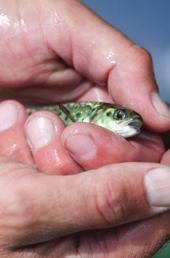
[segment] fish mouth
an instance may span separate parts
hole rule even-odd
[[[120,128],[119,129],[118,131],[117,129],[118,134],[119,134],[125,138],[129,138],[137,135],[140,134],[142,125],[143,125],[143,123],[141,119],[135,118],[137,119],[130,119],[132,120],[127,123],[123,123],[125,124]]]
[[[143,121],[139,119],[137,119],[135,120],[130,122],[128,125],[133,128],[140,132],[140,130],[143,124]]]

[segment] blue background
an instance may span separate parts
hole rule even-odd
[[[148,50],[151,54],[153,59],[154,67],[157,81],[159,85],[161,95],[165,100],[170,102],[170,0],[82,0],[86,4],[107,21],[117,28],[124,32],[130,38],[137,43]],[[166,258],[170,257],[170,245],[166,245],[154,258]]]

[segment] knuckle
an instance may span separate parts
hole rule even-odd
[[[3,178],[5,179],[0,181],[0,186],[6,185],[6,188],[2,187],[2,190],[0,194],[0,216],[1,218],[0,223],[0,227],[1,235],[2,235],[13,243],[17,241],[21,237],[29,232],[30,227],[32,222],[32,208],[31,201],[28,195],[27,190],[24,190],[20,183],[16,183],[16,177],[15,179],[11,176]],[[22,180],[20,176],[17,180]],[[8,179],[10,182],[7,183]],[[1,179],[3,179],[2,176]]]
[[[18,187],[14,187],[12,191],[10,191],[11,197],[9,195],[6,199],[6,204],[4,204],[4,209],[0,211],[3,212],[3,210],[7,218],[12,218],[12,221],[9,222],[14,222],[14,225],[17,227],[24,227],[24,225],[28,224],[29,214],[30,207],[29,207],[27,198],[23,198],[21,195],[19,190]]]
[[[31,193],[27,191],[28,187],[22,187],[25,185],[21,185],[17,187],[16,192],[16,201],[17,205],[16,210],[16,217],[21,228],[23,228],[23,230],[25,230],[30,227],[34,220],[34,210],[35,210],[33,198],[30,194]]]
[[[137,45],[134,45],[133,48],[134,53],[135,51],[136,60],[138,60],[143,64],[149,66],[153,65],[152,64],[152,58],[150,53],[145,49],[144,48]]]
[[[128,219],[129,214],[128,199],[127,195],[126,190],[122,183],[118,180],[116,180],[116,182],[114,177],[113,180],[106,180],[106,182],[102,183],[102,186],[99,186],[97,190],[96,198],[95,203],[96,201],[96,208],[98,213],[105,223],[109,226],[118,224]]]

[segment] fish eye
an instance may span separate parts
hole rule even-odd
[[[123,110],[117,110],[116,112],[115,110],[114,117],[116,120],[123,120],[126,116],[126,112]]]

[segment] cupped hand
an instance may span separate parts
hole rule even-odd
[[[167,211],[167,206],[154,204],[147,188],[147,181],[148,175],[159,172],[164,173],[165,167],[155,163],[119,163],[124,161],[148,161],[148,155],[152,155],[152,162],[159,162],[164,151],[164,147],[160,138],[148,133],[144,133],[138,138],[128,141],[101,128],[90,125],[75,124],[69,127],[65,128],[61,120],[49,112],[39,111],[28,118],[23,106],[15,101],[5,101],[0,104],[0,111],[7,111],[0,121],[0,155],[8,156],[11,160],[1,159],[0,163],[1,189],[0,198],[1,216],[0,231],[1,235],[0,248],[4,257],[70,257],[113,257],[118,258],[128,256],[132,258],[137,257],[142,258],[151,256],[168,237],[170,231],[169,224],[170,215],[167,213],[150,219],[154,215]],[[69,137],[73,137],[74,154],[66,147],[71,145]],[[88,136],[93,144],[94,149],[88,149]],[[52,139],[46,134],[53,131]],[[80,149],[76,152],[75,144]],[[85,169],[85,173],[78,173]],[[108,163],[117,163],[116,164],[106,165]],[[17,163],[16,160],[26,164]],[[96,169],[99,165],[104,167]],[[26,145],[28,140],[30,147]],[[41,172],[35,168],[39,167]]]
[[[83,154],[83,158],[74,153],[75,149],[70,151],[68,141],[71,131],[76,138],[74,126],[67,129],[63,132],[63,126],[59,120],[60,127],[56,127],[57,118],[47,113],[44,120],[40,119],[45,126],[44,121],[53,120],[55,127],[49,125],[48,130],[53,133],[54,138],[43,138],[43,129],[37,144],[33,146],[36,138],[31,139],[29,131],[31,121],[35,122],[38,114],[33,115],[34,120],[28,120],[26,132],[32,150],[32,154],[26,144],[23,123],[27,115],[18,103],[17,113],[10,121],[6,119],[6,115],[11,114],[11,107],[5,107],[0,131],[1,153],[30,165],[24,166],[19,163],[1,160],[1,212],[2,216],[1,239],[1,254],[10,257],[70,257],[91,257],[99,254],[103,257],[125,257],[127,254],[132,257],[149,257],[169,235],[169,214],[139,223],[133,223],[123,227],[118,225],[156,214],[160,212],[160,208],[153,208],[155,203],[146,189],[147,185],[144,179],[146,173],[156,168],[165,169],[161,165],[150,163],[124,163],[120,165],[113,165],[97,170],[65,177],[44,175],[32,168],[35,158],[38,168],[49,173],[71,174],[80,172],[84,166],[86,170],[110,163],[135,160],[148,161],[148,156],[152,157],[152,161],[159,162],[164,149],[161,142],[157,137],[144,133],[143,138],[128,143],[117,137],[91,126],[87,128],[94,148],[89,157]],[[157,131],[167,131],[170,127],[170,116],[169,110],[157,95],[156,85],[153,77],[151,60],[148,54],[110,26],[105,23],[85,8],[77,1],[47,1],[17,1],[17,4],[11,1],[1,1],[1,41],[0,92],[1,98],[14,98],[26,103],[38,104],[73,100],[78,101],[89,100],[114,101],[134,109],[142,115],[147,126]],[[104,137],[111,141],[107,146],[101,144],[95,136],[97,131],[100,138]],[[80,135],[84,134],[84,128],[77,124]],[[112,149],[113,145],[117,147],[119,155]],[[110,230],[101,230],[110,226]],[[52,155],[47,155],[51,149]],[[62,142],[58,139],[62,135]],[[53,142],[53,146],[48,146]]]
[[[62,176],[51,176],[40,173],[34,168],[19,163],[1,159],[0,164],[1,170],[0,179],[0,210],[1,214],[0,231],[1,236],[0,245],[1,256],[14,258],[23,257],[35,258],[44,257],[73,257],[77,258],[82,257],[108,257],[123,258],[121,257],[141,258],[150,257],[168,237],[170,232],[169,223],[170,216],[169,213],[140,222],[132,223],[133,220],[157,214],[166,209],[150,206],[145,193],[144,176],[157,170],[164,170],[163,166],[150,163],[146,164],[124,163],[121,165],[110,165],[97,170],[76,175]]]
[[[62,101],[95,100],[113,101],[136,110],[141,114],[147,126],[157,131],[165,131],[170,129],[170,110],[161,100],[158,95],[156,85],[153,74],[151,58],[146,51],[139,47],[128,39],[122,34],[107,24],[86,8],[79,1],[71,0],[39,0],[32,2],[28,0],[14,2],[11,0],[6,1],[2,0],[0,2],[1,13],[0,16],[0,32],[1,36],[0,49],[0,95],[2,99],[7,98],[11,98],[18,99],[25,103],[31,103],[38,104]]]

